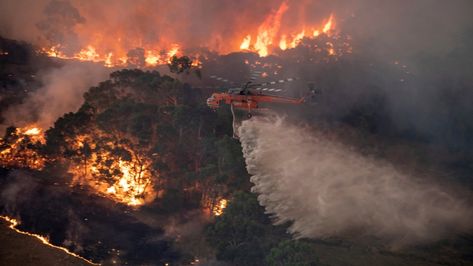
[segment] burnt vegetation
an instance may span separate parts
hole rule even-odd
[[[41,86],[41,82],[38,80],[36,75],[41,71],[59,65],[48,57],[38,55],[35,51],[34,47],[28,43],[7,39],[0,36],[0,63],[1,67],[0,72],[0,112],[4,111],[10,106],[21,103],[24,98],[31,92],[36,90]],[[1,120],[3,124],[4,119],[2,116]]]
[[[22,221],[22,228],[48,236],[53,243],[65,246],[97,262],[114,256],[130,263],[163,263],[178,260],[181,256],[170,247],[173,240],[163,236],[163,230],[140,223],[122,207],[104,198],[109,194],[104,189],[114,188],[116,175],[123,174],[116,162],[134,164],[128,168],[138,172],[132,176],[133,182],[140,182],[139,178],[150,178],[143,184],[143,191],[137,191],[130,199],[126,193],[133,193],[132,188],[124,194],[114,193],[116,201],[131,205],[146,203],[145,211],[157,213],[171,217],[196,209],[205,209],[211,214],[218,199],[229,196],[230,191],[250,189],[239,144],[230,138],[231,132],[228,109],[216,114],[203,105],[205,96],[200,91],[156,71],[129,70],[125,69],[112,73],[109,79],[90,89],[84,96],[84,102],[79,111],[63,114],[45,134],[45,141],[38,141],[11,126],[2,139],[1,148],[8,156],[2,154],[2,166],[6,169],[2,176],[2,187],[15,186],[17,181],[32,184],[11,189],[20,191],[25,195],[4,195],[2,209],[7,213],[16,214]],[[36,169],[31,162],[41,156],[47,163]],[[34,172],[26,171],[16,172],[18,168],[41,170]],[[111,254],[112,250],[121,250],[122,254]],[[145,240],[155,237],[163,240]],[[20,102],[23,96],[16,94]],[[147,176],[140,173],[146,171]]]
[[[403,263],[409,259],[413,265],[451,263],[449,256],[454,257],[457,263],[471,262],[471,236],[465,236],[401,254],[373,249],[340,239],[330,239],[322,241],[294,240],[286,233],[286,225],[274,226],[270,217],[258,203],[256,195],[250,193],[251,186],[238,141],[232,138],[231,114],[225,107],[214,113],[204,104],[210,90],[200,89],[201,80],[194,87],[175,78],[194,72],[190,58],[174,57],[169,66],[174,78],[156,71],[125,69],[111,73],[109,78],[85,92],[83,105],[75,112],[64,114],[45,132],[45,142],[38,142],[12,127],[7,130],[0,147],[1,152],[19,144],[19,153],[12,158],[2,158],[2,173],[0,181],[2,192],[1,211],[21,217],[23,229],[47,235],[53,243],[64,246],[94,261],[160,264],[172,262],[189,263],[196,258],[186,250],[179,250],[179,241],[165,234],[166,218],[204,209],[211,213],[222,197],[230,200],[222,215],[209,218],[201,236],[212,250],[207,256],[236,265],[337,265],[331,259],[334,247],[340,252],[392,257]],[[278,75],[296,72],[302,80],[316,84],[318,92],[315,102],[297,110],[280,110],[290,114],[297,114],[297,121],[336,132],[347,142],[364,152],[406,164],[412,159],[422,167],[434,165],[453,174],[449,177],[471,187],[473,121],[471,117],[471,58],[469,49],[473,36],[470,32],[445,58],[419,54],[416,59],[422,70],[410,73],[398,64],[376,60],[362,47],[354,46],[355,53],[339,58],[329,58],[326,48],[313,54],[313,47],[327,45],[324,41],[303,40],[301,46],[264,59],[269,67],[283,65]],[[19,89],[41,86],[34,77],[40,67],[54,67],[57,63],[35,55],[28,45],[2,39],[2,50],[9,53],[0,57],[2,109],[21,101],[28,93]],[[202,71],[209,73],[219,72],[236,78],[248,71],[244,60],[257,60],[257,55],[249,53],[235,53],[225,56],[217,56],[203,66]],[[430,97],[425,113],[420,114],[416,106],[398,107],[398,100],[416,86],[432,86]],[[140,189],[123,191],[118,177],[123,177],[123,166]],[[307,84],[301,83],[289,93],[299,96],[306,92]],[[396,157],[395,150],[401,146],[411,155],[404,158]],[[144,222],[140,218],[150,214],[156,220],[163,220],[157,224]],[[40,168],[31,167],[31,161],[44,159]],[[433,258],[423,253],[424,249],[441,254]],[[127,205],[142,205],[139,211]]]

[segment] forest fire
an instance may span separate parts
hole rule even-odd
[[[142,165],[140,169],[137,169],[137,159],[130,163],[119,159],[118,163],[118,167],[121,173],[121,177],[117,180],[108,188],[107,188],[106,192],[116,198],[120,201],[127,204],[132,206],[141,205],[150,200],[150,196],[154,199],[154,195],[149,195],[149,193],[146,188],[151,185],[151,180],[147,169],[142,169]],[[146,196],[145,193],[148,193]]]
[[[39,128],[35,126],[26,126],[28,127],[19,128],[15,129],[18,131],[16,131],[18,135],[23,135],[27,136],[34,142],[39,142],[44,144],[45,140],[44,135],[42,129]]]
[[[0,165],[3,167],[13,167],[28,168],[37,170],[41,170],[44,166],[46,159],[38,153],[38,146],[45,143],[44,134],[40,128],[33,126],[28,126],[21,128],[8,128],[4,138],[0,138]]]
[[[4,220],[9,223],[9,228],[20,234],[21,234],[33,237],[39,240],[44,244],[55,249],[61,250],[62,251],[72,256],[82,260],[90,264],[95,265],[101,265],[97,263],[95,263],[70,251],[66,248],[59,246],[54,245],[50,243],[48,238],[44,236],[37,234],[31,233],[24,231],[18,229],[17,227],[20,223],[18,220],[7,216],[0,216],[0,218]]]
[[[184,1],[148,0],[125,1],[37,0],[5,0],[0,12],[0,122],[4,131],[0,136],[0,223],[5,234],[0,256],[7,265],[97,263],[107,265],[346,265],[350,263],[388,265],[473,265],[473,223],[472,196],[473,134],[471,61],[473,0],[455,3],[420,1],[380,1],[282,0],[248,1],[190,0]],[[228,102],[211,101],[219,92]]]
[[[172,57],[176,55],[183,55],[183,50],[180,45],[174,44],[166,48],[158,48],[160,44],[152,45],[146,48],[141,48],[131,49],[126,52],[126,48],[122,48],[117,51],[112,51],[102,52],[93,45],[88,45],[76,53],[70,55],[63,52],[63,48],[59,43],[48,48],[42,48],[38,51],[49,56],[64,59],[70,59],[100,63],[107,67],[123,67],[132,64],[139,67],[152,67],[170,63]],[[311,30],[305,30],[305,26],[297,32],[284,32],[280,29],[281,17],[287,9],[287,5],[283,3],[276,13],[268,16],[264,22],[260,25],[255,33],[246,35],[239,46],[240,51],[250,51],[258,53],[262,57],[272,54],[277,48],[284,50],[294,48],[301,42],[303,38],[316,38],[322,34],[331,35],[334,29],[334,18],[331,14],[329,18],[322,26],[316,26],[306,27]],[[195,66],[199,64],[199,54],[190,54]],[[233,49],[235,53],[238,49]]]
[[[55,58],[93,62],[102,64],[107,67],[124,67],[130,64],[134,64],[139,67],[152,67],[169,63],[171,59],[174,55],[181,55],[182,53],[179,46],[176,45],[168,50],[150,49],[135,49],[127,53],[111,52],[99,53],[94,46],[90,45],[76,53],[68,55],[63,52],[61,45],[56,45],[48,48],[41,48],[39,52]]]
[[[300,43],[303,38],[315,38],[322,34],[329,35],[333,33],[335,21],[333,14],[330,16],[322,26],[311,26],[307,27],[304,25],[299,29],[294,31],[288,32],[281,30],[281,21],[284,14],[288,9],[289,7],[286,2],[282,2],[277,11],[274,13],[267,16],[264,21],[258,28],[256,33],[246,35],[246,36],[241,43],[240,49],[244,50],[248,50],[256,52],[263,57],[268,55],[277,47],[282,50],[294,48]],[[251,41],[252,39],[256,41],[252,45]]]
[[[77,152],[77,156],[70,165],[69,171],[73,174],[73,180],[72,185],[87,185],[100,195],[110,198],[117,202],[131,206],[139,206],[152,201],[156,197],[156,193],[153,187],[153,179],[158,173],[152,174],[150,160],[134,151],[130,146],[111,141],[97,144],[92,136],[88,135],[77,136],[75,145],[73,145]]]
[[[223,198],[219,200],[217,204],[213,207],[212,212],[214,216],[219,216],[223,214],[224,213],[224,209],[227,207],[228,201],[227,199]]]
[[[201,61],[199,53],[205,53],[209,51],[221,54],[243,51],[249,51],[257,53],[261,57],[297,47],[304,38],[311,39],[317,38],[322,35],[331,36],[335,35],[335,16],[332,14],[317,22],[298,21],[297,23],[289,22],[289,18],[295,15],[303,17],[302,10],[297,10],[297,5],[290,5],[288,1],[282,1],[279,5],[272,8],[264,16],[245,21],[234,21],[235,25],[227,27],[234,28],[222,38],[223,32],[209,32],[208,38],[193,40],[189,40],[180,35],[192,35],[192,31],[184,34],[166,26],[164,32],[157,32],[144,34],[138,30],[131,30],[126,27],[114,27],[110,29],[108,23],[103,26],[104,21],[82,17],[87,14],[88,9],[87,4],[74,6],[66,3],[64,8],[74,13],[68,22],[70,32],[62,28],[58,29],[51,25],[57,21],[65,19],[59,8],[52,6],[47,6],[45,10],[50,12],[48,17],[39,23],[39,27],[45,38],[38,51],[51,57],[100,63],[107,67],[122,67],[131,66],[143,68],[166,64],[168,64],[174,55],[181,56],[185,54],[195,61]],[[155,14],[150,14],[140,8],[135,22],[140,25],[148,22],[150,25],[164,23],[163,21],[156,21]],[[329,54],[334,55],[333,50]]]
[[[76,154],[67,161],[70,166],[70,171],[73,175],[72,185],[86,184],[99,194],[121,203],[132,206],[140,206],[153,200],[156,195],[153,186],[153,178],[157,173],[152,174],[150,167],[150,160],[137,153],[127,145],[116,142],[110,141],[98,145],[90,135],[79,135],[69,147]],[[43,132],[40,128],[32,126],[21,128],[12,128],[7,131],[5,138],[0,139],[0,166],[10,168],[26,168],[40,170],[44,168],[47,158],[40,153],[41,146],[45,144],[45,138]]]

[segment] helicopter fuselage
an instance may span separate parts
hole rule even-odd
[[[259,103],[271,103],[294,104],[301,104],[304,102],[304,98],[294,98],[286,97],[261,94],[241,93],[213,93],[207,100],[207,104],[210,108],[215,109],[219,108],[221,104],[226,104],[231,105],[236,108],[247,109],[250,113],[251,109],[259,109]]]

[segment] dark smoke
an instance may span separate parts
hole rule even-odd
[[[371,67],[365,66],[368,72],[370,68],[378,69],[375,77],[370,77],[370,83],[378,87],[378,91],[384,95],[386,108],[390,118],[399,130],[411,130],[426,137],[430,141],[447,143],[450,147],[458,148],[462,145],[472,145],[471,141],[473,121],[467,114],[473,111],[469,100],[473,95],[473,81],[472,77],[473,55],[471,48],[473,44],[473,19],[469,14],[473,7],[472,1],[457,1],[453,2],[437,1],[362,1],[362,5],[355,6],[354,17],[343,26],[344,31],[353,36],[354,52],[370,60]],[[391,71],[380,71],[381,64],[387,62],[400,70],[396,72]],[[356,91],[360,89],[356,83],[345,86]]]
[[[70,51],[74,51],[81,47],[77,36],[74,32],[74,26],[80,23],[84,23],[85,19],[80,15],[78,10],[71,5],[68,1],[60,1],[52,0],[44,9],[45,18],[37,23],[37,27],[46,39],[53,45],[60,43],[74,44],[78,47],[74,47],[67,49]]]
[[[53,40],[59,42],[65,47],[74,48],[79,44],[84,45],[95,40],[93,34],[81,34],[77,40],[77,34],[84,29],[90,33],[94,30],[106,36],[114,35],[118,30],[123,33],[121,42],[129,49],[137,48],[131,46],[138,41],[144,45],[151,44],[164,40],[168,46],[173,43],[179,43],[189,48],[208,47],[214,50],[229,52],[229,40],[239,39],[245,36],[248,29],[256,29],[265,18],[269,14],[281,4],[280,0],[257,2],[247,0],[238,2],[213,0],[183,1],[172,2],[161,0],[148,1],[144,0],[134,1],[123,0],[119,1],[112,1],[108,0],[96,2],[46,0],[21,2],[6,0],[0,15],[0,35],[10,38],[24,40],[40,45],[49,44]],[[288,1],[290,6],[286,14],[284,29],[292,28],[298,23],[304,21],[308,23],[318,23],[329,15],[334,5],[328,1],[325,3],[317,1]]]
[[[52,68],[40,74],[39,77],[43,85],[38,89],[30,93],[27,98],[23,99],[22,103],[18,105],[13,105],[3,112],[3,116],[5,120],[1,126],[5,128],[12,125],[20,127],[30,124],[35,124],[43,128],[48,128],[53,125],[54,121],[65,113],[77,110],[83,102],[82,96],[84,92],[106,78],[110,70],[100,65],[89,63],[84,63],[70,62],[58,68]]]
[[[284,18],[284,27],[290,28],[299,21],[316,22],[333,12],[342,33],[350,36],[353,53],[335,62],[315,64],[304,60],[307,56],[301,47],[282,55],[283,75],[300,77],[303,81],[313,82],[321,92],[315,104],[300,112],[308,122],[345,123],[367,134],[374,134],[395,143],[400,140],[445,147],[449,152],[431,155],[448,157],[448,163],[467,168],[467,181],[471,183],[471,159],[473,155],[473,89],[473,16],[473,2],[468,0],[448,1],[433,0],[399,1],[384,0],[334,1],[287,1],[290,8]],[[302,236],[323,237],[341,234],[365,233],[382,238],[392,245],[399,245],[436,240],[454,233],[461,233],[471,229],[471,211],[467,202],[433,180],[418,183],[415,177],[404,174],[393,164],[380,160],[367,158],[338,143],[334,143],[282,121],[277,123],[255,120],[243,125],[242,139],[256,191],[260,193],[261,202],[282,221],[294,220],[292,230]],[[21,1],[5,0],[0,11],[0,35],[41,45],[53,40],[64,42],[64,46],[78,48],[74,45],[88,43],[88,38],[77,40],[77,26],[98,28],[106,35],[121,27],[130,40],[141,39],[144,45],[167,37],[192,47],[206,46],[215,50],[225,46],[226,41],[258,25],[282,1],[222,1],[218,0],[178,1]],[[75,100],[50,113],[48,107],[65,104],[64,97],[80,98],[75,94],[84,91],[73,87],[65,93],[61,85],[52,98],[38,95],[39,106],[46,106],[47,125],[61,112],[69,111]],[[90,86],[102,78],[101,74],[85,82],[82,77],[92,72],[72,72],[60,84]],[[142,49],[129,52],[136,66],[143,63]],[[24,112],[26,105],[11,114],[13,122],[28,116]],[[224,71],[233,74],[232,65],[226,63],[229,57],[221,58]],[[275,157],[271,162],[260,156],[259,152]],[[55,21],[64,21],[66,29],[59,28]],[[297,89],[301,92],[307,87],[301,83]]]
[[[1,201],[5,211],[9,214],[16,214],[19,210],[19,206],[20,206],[29,200],[38,185],[34,179],[27,171],[19,170],[12,170],[6,178],[7,182],[4,183],[0,195]]]

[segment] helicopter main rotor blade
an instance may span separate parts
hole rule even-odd
[[[260,87],[259,87],[255,88],[255,90],[262,91],[275,92],[279,92],[283,91],[283,89],[277,88]]]
[[[281,79],[273,81],[264,82],[259,84],[251,84],[250,86],[254,87],[257,86],[257,87],[270,85],[283,84],[281,83],[291,82],[296,80],[296,78],[287,78],[285,79]]]
[[[261,73],[263,72],[260,71],[251,71],[250,78],[251,81],[257,80],[256,79],[261,77]]]
[[[209,76],[209,78],[222,82],[232,84],[234,84],[234,82],[222,77],[220,77],[216,75],[213,75]]]

